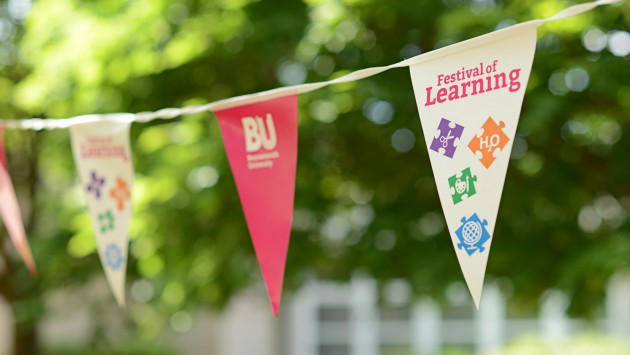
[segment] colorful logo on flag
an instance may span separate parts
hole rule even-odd
[[[105,259],[107,264],[111,269],[115,271],[119,270],[124,263],[124,258],[122,254],[121,250],[117,245],[113,244],[109,244],[105,250]]]
[[[263,148],[267,150],[271,150],[275,148],[277,144],[277,137],[274,123],[272,115],[268,112],[266,115],[266,120],[259,116],[252,117],[250,116],[241,118],[241,123],[243,127],[243,131],[245,136],[246,150],[249,153],[257,151]]]
[[[505,124],[502,120],[497,124],[490,116],[485,122],[482,127],[470,142],[468,146],[475,155],[486,168],[489,168],[510,140],[504,132]]]
[[[115,225],[115,218],[111,210],[107,210],[106,212],[98,214],[98,220],[100,229],[102,233],[105,233],[114,229]]]
[[[477,181],[477,176],[472,174],[470,168],[466,168],[458,173],[450,177],[449,177],[448,181],[450,188],[453,201],[454,204],[457,204],[470,197],[476,194],[475,182]]]
[[[99,178],[99,176],[95,170],[93,170],[90,175],[90,181],[87,186],[86,189],[87,193],[93,193],[96,198],[100,199],[101,194],[101,190],[102,190],[105,184],[105,178],[101,176]]]
[[[470,257],[475,251],[479,251],[480,254],[485,251],[484,245],[491,237],[490,233],[487,231],[486,227],[488,223],[485,219],[481,220],[475,212],[470,218],[463,217],[461,220],[462,224],[455,233],[460,241],[457,245],[458,249],[464,249]]]
[[[277,160],[280,156],[279,152],[276,148],[278,144],[278,140],[273,117],[271,113],[267,113],[265,121],[261,116],[250,116],[242,117],[241,120],[245,142],[245,146],[247,157],[247,166],[249,170],[265,168],[272,168],[274,164],[274,160]]]
[[[128,187],[126,182],[122,178],[118,177],[117,179],[117,183],[116,187],[115,187],[110,190],[110,195],[116,202],[118,210],[122,211],[125,206],[125,202],[130,199],[131,195]]]
[[[456,150],[459,145],[460,138],[463,133],[464,127],[444,118],[442,118],[438,127],[438,131],[437,131],[430,147],[430,149],[442,155],[453,158]]]

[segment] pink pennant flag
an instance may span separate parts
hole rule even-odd
[[[284,272],[292,222],[297,158],[297,95],[292,95],[262,102],[216,111],[229,162],[234,176],[246,219],[272,307],[273,313],[277,318],[280,305]]]
[[[8,166],[4,148],[3,136],[4,128],[0,126],[0,214],[13,243],[32,276],[37,276],[36,266],[29,247],[24,228],[21,214],[10,176],[8,170]]]

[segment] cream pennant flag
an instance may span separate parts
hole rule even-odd
[[[129,130],[130,126],[129,122],[99,121],[75,125],[70,127],[74,157],[82,187],[86,197],[88,210],[90,214],[99,254],[106,276],[116,300],[121,307],[125,305],[125,284],[128,248],[128,232],[132,208],[131,201],[131,192],[134,175],[129,140]]]
[[[409,67],[423,131],[442,207],[457,257],[465,279],[477,308],[480,301],[487,262],[491,247],[500,200],[523,99],[531,69],[536,43],[536,24],[525,24],[502,30],[429,53],[426,60]]]

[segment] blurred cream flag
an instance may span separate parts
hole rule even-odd
[[[423,131],[442,207],[456,254],[465,279],[477,308],[480,301],[487,262],[491,247],[500,200],[523,99],[535,52],[537,24],[533,23],[524,23],[425,54],[426,59],[409,67]]]
[[[128,247],[128,232],[131,213],[131,194],[134,175],[129,142],[130,122],[102,121],[96,121],[74,125],[70,127],[73,152],[77,169],[83,190],[86,196],[88,210],[90,214],[99,254],[106,276],[116,300],[121,307],[125,305],[125,287]]]

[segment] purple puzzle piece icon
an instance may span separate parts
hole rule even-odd
[[[92,171],[91,174],[91,180],[87,186],[86,189],[88,193],[93,192],[96,198],[100,199],[101,194],[101,190],[103,187],[105,183],[105,178],[103,177],[99,177],[96,172],[97,171]]]
[[[459,144],[459,140],[463,133],[464,127],[448,120],[444,118],[442,118],[438,127],[438,130],[431,144],[430,149],[442,155],[452,158]]]

